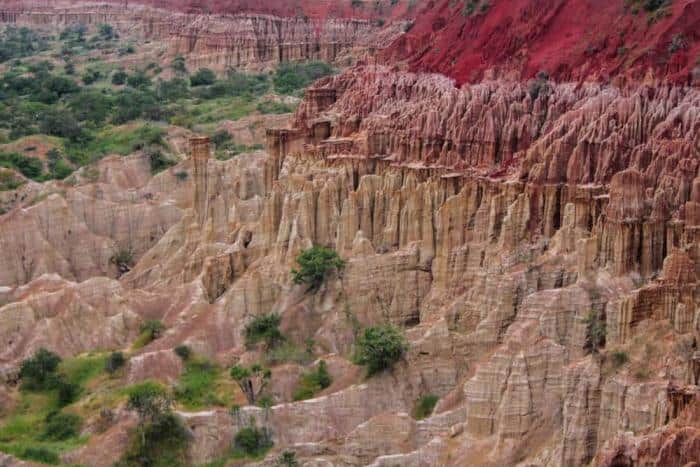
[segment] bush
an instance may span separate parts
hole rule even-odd
[[[160,338],[165,328],[164,324],[159,320],[146,320],[140,327],[140,333],[147,336],[151,341]]]
[[[153,421],[169,411],[172,405],[172,402],[164,388],[160,385],[151,381],[147,381],[138,385],[132,387],[129,392],[127,408],[136,412],[142,421]]]
[[[278,65],[273,80],[274,86],[276,91],[281,94],[293,94],[305,88],[314,81],[323,77],[333,74],[334,70],[330,65],[324,62],[316,61],[305,63],[293,63],[285,62]]]
[[[80,385],[70,382],[66,381],[62,378],[59,377],[56,384],[58,388],[58,403],[59,407],[63,407],[68,405],[76,401],[81,391]]]
[[[413,412],[413,416],[416,420],[420,420],[427,417],[432,414],[433,410],[439,399],[438,396],[430,394],[423,396],[419,399]]]
[[[117,85],[122,85],[126,83],[128,76],[128,75],[125,70],[121,69],[120,69],[116,71],[115,71],[112,76],[112,84]]]
[[[119,351],[111,353],[107,359],[105,363],[105,369],[108,373],[112,374],[125,365],[126,359],[123,353]]]
[[[367,367],[369,376],[381,371],[392,367],[394,363],[401,359],[408,347],[404,337],[400,330],[391,325],[384,325],[380,326],[367,328],[358,341],[358,349],[357,362]]]
[[[586,326],[586,341],[584,345],[585,349],[596,355],[599,353],[599,349],[605,345],[606,333],[606,325],[605,321],[600,319],[599,315],[595,310],[591,310],[584,319],[584,323]]]
[[[193,87],[208,85],[212,84],[216,81],[216,77],[215,73],[211,70],[207,68],[201,68],[190,77],[190,85]]]
[[[126,80],[127,85],[133,88],[146,88],[151,85],[151,81],[149,77],[142,70],[128,76]]]
[[[52,441],[63,441],[78,436],[82,423],[82,418],[75,414],[59,412],[51,412],[46,418],[46,424],[43,432],[40,437],[41,440]]]
[[[232,139],[231,135],[225,130],[218,130],[211,136],[211,141],[217,148],[231,141]]]
[[[166,169],[175,165],[175,162],[166,157],[160,150],[156,149],[150,149],[146,152],[149,158],[149,161],[151,172],[154,175]]]
[[[4,167],[14,169],[18,171],[23,175],[28,178],[36,180],[40,180],[42,176],[43,166],[41,160],[15,153],[4,153],[0,152],[0,167]]]
[[[285,451],[281,453],[277,460],[277,465],[283,467],[298,467],[299,464],[296,458],[296,453],[291,451]]]
[[[629,361],[629,356],[627,352],[620,350],[615,350],[611,355],[612,364],[615,369],[618,369]]]
[[[256,107],[259,112],[263,114],[279,114],[290,113],[294,111],[294,107],[288,104],[282,102],[270,101],[269,100],[258,103]]]
[[[234,438],[234,448],[246,455],[252,457],[257,457],[262,455],[271,448],[273,444],[267,429],[257,427],[255,424],[238,430]]]
[[[186,345],[180,345],[174,348],[174,353],[180,358],[184,361],[188,361],[192,354],[192,353],[191,349]]]
[[[121,272],[127,272],[133,264],[134,259],[133,255],[133,251],[129,248],[121,248],[109,259],[113,264],[117,265]]]
[[[123,456],[114,466],[118,467],[175,467],[188,465],[186,451],[189,435],[181,419],[175,414],[168,412],[159,416],[151,422],[140,424],[132,434],[131,442]]]
[[[70,111],[64,110],[53,109],[47,111],[40,117],[39,124],[40,132],[49,135],[66,138],[73,142],[85,141],[86,135],[75,116]]]
[[[300,266],[299,270],[293,269],[292,272],[294,283],[299,284],[307,284],[310,290],[317,290],[323,282],[327,274],[334,269],[338,270],[343,268],[345,263],[334,250],[321,246],[315,246],[310,249],[303,251],[297,258],[297,262]]]
[[[30,390],[45,390],[55,388],[56,378],[56,371],[62,359],[56,354],[41,347],[32,357],[23,361],[20,368],[19,376],[22,382],[22,388]]]
[[[185,74],[187,73],[186,62],[185,58],[181,55],[177,55],[172,61],[171,63],[171,67],[176,73]]]
[[[192,361],[187,364],[186,368],[174,390],[175,399],[189,409],[195,409],[213,406],[220,406],[225,405],[216,393],[216,385],[220,372],[219,368],[208,361],[204,360]]]
[[[31,446],[26,448],[22,453],[22,458],[47,464],[59,464],[60,460],[58,454],[51,450],[47,448],[41,447]]]
[[[245,342],[249,345],[264,341],[267,347],[272,348],[285,339],[279,329],[279,325],[281,321],[280,315],[276,313],[270,313],[257,316],[247,323],[244,329]]]
[[[321,360],[317,369],[313,371],[303,374],[300,379],[299,387],[294,394],[294,400],[303,400],[311,398],[318,392],[328,387],[332,384],[332,377],[328,372],[326,362]]]

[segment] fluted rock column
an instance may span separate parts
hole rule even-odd
[[[206,219],[208,206],[208,162],[210,155],[210,141],[208,137],[200,136],[189,138],[190,149],[193,162],[194,182],[194,193],[193,208],[196,221],[200,226],[204,225]]]

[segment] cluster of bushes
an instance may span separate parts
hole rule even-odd
[[[334,69],[329,64],[319,61],[314,61],[306,63],[295,63],[285,62],[278,65],[273,78],[274,87],[277,92],[281,94],[296,94],[316,80],[334,73]]]
[[[115,466],[120,467],[140,467],[146,465],[151,466],[174,467],[188,465],[186,451],[190,436],[181,418],[172,412],[173,401],[167,391],[159,384],[148,381],[131,388],[128,399],[127,408],[137,413],[139,417],[139,424],[131,434],[131,441],[125,453]]]
[[[13,59],[27,57],[48,49],[49,45],[47,38],[32,30],[25,27],[19,28],[7,26],[0,38],[0,63]]]
[[[65,376],[58,372],[58,367],[61,362],[61,358],[56,354],[43,348],[41,348],[31,357],[23,361],[21,365],[19,374],[22,389],[28,391],[56,391],[58,398],[58,404],[62,407],[71,403],[76,399],[80,391],[80,387],[76,384],[66,380]]]

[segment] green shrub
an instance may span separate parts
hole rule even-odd
[[[26,448],[23,452],[21,457],[25,459],[40,462],[46,464],[59,464],[60,460],[58,454],[48,448],[36,446],[31,446]]]
[[[191,349],[186,345],[180,345],[174,348],[174,353],[180,358],[184,361],[188,361],[191,357],[192,353]]]
[[[174,390],[175,399],[189,409],[195,409],[213,406],[220,406],[224,405],[223,401],[216,395],[216,383],[220,373],[220,369],[208,361],[204,360],[188,362],[186,368]]]
[[[401,359],[408,347],[405,339],[401,331],[392,325],[384,325],[365,329],[364,334],[359,338],[358,345],[357,363],[367,366],[368,374],[371,375],[392,367],[394,363]]]
[[[332,384],[332,377],[328,372],[326,362],[321,360],[317,369],[313,371],[305,373],[300,377],[299,386],[294,394],[294,400],[303,400],[312,398],[318,392],[328,387]]]
[[[41,390],[54,389],[56,382],[56,371],[62,359],[56,354],[41,347],[33,356],[23,361],[20,368],[19,376],[21,380],[23,389],[34,390]]]
[[[81,387],[78,384],[66,381],[63,378],[59,377],[57,381],[56,385],[58,389],[58,403],[59,407],[63,407],[68,405],[76,401],[81,391]]]
[[[172,61],[171,64],[171,68],[177,73],[183,74],[187,73],[186,62],[185,58],[181,55],[178,54]]]
[[[308,285],[310,290],[316,290],[320,287],[328,273],[333,270],[338,270],[343,268],[345,264],[334,250],[321,246],[315,246],[310,249],[303,251],[297,258],[299,269],[293,269],[292,272],[294,283]]]
[[[421,397],[418,401],[414,410],[413,415],[414,419],[420,420],[427,417],[432,414],[433,410],[439,399],[439,397],[435,395],[430,394]]]
[[[190,85],[193,87],[208,85],[212,84],[216,81],[216,77],[215,73],[211,70],[207,68],[201,68],[194,73],[190,78]]]
[[[128,271],[133,264],[134,260],[133,251],[129,248],[120,248],[110,259],[111,262],[117,266],[120,270],[124,272]]]
[[[585,349],[596,355],[599,353],[599,349],[605,345],[606,333],[606,322],[600,318],[599,314],[592,309],[584,319],[584,323],[586,326],[586,341],[584,345]]]
[[[177,415],[169,412],[160,415],[150,422],[140,424],[132,433],[130,445],[120,460],[116,463],[114,467],[176,467],[188,465],[187,458],[187,444],[189,440],[189,435],[183,422]]]
[[[183,170],[180,170],[174,173],[174,174],[176,178],[180,181],[185,181],[188,177],[189,175],[187,171]]]
[[[151,172],[154,175],[166,169],[175,165],[175,162],[166,157],[159,149],[154,149],[150,148],[152,149],[147,150]]]
[[[615,369],[619,368],[625,364],[629,361],[629,356],[627,352],[620,350],[614,350],[611,355],[612,364]]]
[[[334,73],[334,69],[328,63],[317,61],[305,63],[296,63],[284,62],[278,65],[273,80],[274,86],[276,91],[281,94],[294,94],[307,87],[314,81],[323,77]]]
[[[23,175],[28,178],[36,180],[41,180],[43,172],[43,164],[41,160],[15,153],[6,153],[0,152],[0,167],[4,167],[14,169],[18,171]]]
[[[131,387],[128,392],[128,397],[127,408],[137,413],[142,421],[153,421],[169,411],[172,405],[172,401],[165,390],[160,384],[151,381],[147,381]]]
[[[138,71],[133,74],[129,75],[126,80],[127,85],[133,88],[146,88],[151,86],[151,80],[145,72],[141,71]]]
[[[160,337],[165,329],[164,324],[159,320],[146,320],[140,327],[140,333],[148,333],[153,340],[154,340]]]
[[[294,111],[294,107],[288,104],[281,102],[271,101],[267,100],[257,104],[256,108],[260,113],[265,114],[279,114],[290,113]]]
[[[271,371],[258,364],[254,364],[248,367],[237,365],[233,366],[230,370],[230,375],[236,382],[246,397],[249,404],[254,405],[260,397],[269,382],[271,378]]]
[[[111,80],[112,84],[117,85],[122,85],[126,83],[128,76],[127,72],[123,69],[119,69],[114,72]]]
[[[105,363],[105,369],[108,373],[112,374],[124,366],[126,362],[126,359],[123,353],[119,351],[111,353],[107,359]]]
[[[279,329],[279,325],[281,321],[280,315],[276,313],[270,313],[253,317],[253,319],[245,325],[244,333],[246,344],[251,345],[263,341],[268,348],[272,348],[284,340],[284,337]]]
[[[239,429],[234,438],[234,448],[240,452],[248,456],[253,457],[261,456],[271,448],[273,444],[268,430],[264,428],[260,428],[255,425],[250,426]]]
[[[277,465],[281,467],[298,467],[299,464],[296,458],[296,453],[291,451],[283,451],[277,459]]]
[[[82,423],[82,418],[75,414],[60,412],[51,412],[46,418],[46,424],[43,432],[40,437],[41,440],[50,441],[61,441],[76,437],[78,436]]]
[[[232,140],[230,133],[225,130],[217,130],[211,137],[211,142],[217,147],[222,146]]]

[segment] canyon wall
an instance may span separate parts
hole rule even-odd
[[[330,14],[309,16],[304,13],[289,13],[286,8],[266,8],[263,3],[260,8],[232,8],[225,14],[211,14],[186,8],[155,8],[135,2],[97,2],[93,3],[55,2],[20,3],[0,4],[0,22],[34,27],[61,28],[71,24],[97,25],[104,23],[114,25],[122,35],[138,37],[142,40],[161,41],[167,46],[167,52],[170,57],[180,54],[186,57],[190,68],[210,67],[221,72],[229,67],[240,68],[263,68],[285,61],[318,60],[329,62],[341,61],[346,64],[358,58],[374,55],[374,50],[386,46],[402,33],[404,22],[399,21],[386,26],[362,15]]]

